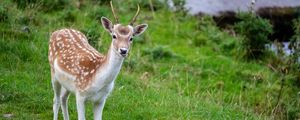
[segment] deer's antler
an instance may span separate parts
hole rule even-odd
[[[111,0],[110,3],[110,4],[113,15],[115,19],[115,22],[118,23],[119,23],[119,19],[115,12],[112,2]]]
[[[130,23],[130,25],[133,25],[136,20],[137,16],[139,15],[140,7],[141,6],[137,5],[138,8],[136,13],[134,17],[132,19]]]

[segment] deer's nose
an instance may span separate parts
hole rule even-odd
[[[127,54],[128,49],[126,48],[120,48],[120,54]]]

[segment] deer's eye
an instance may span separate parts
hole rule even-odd
[[[129,41],[132,41],[133,39],[134,38],[130,38]]]
[[[115,39],[116,39],[116,35],[112,35],[112,38]]]

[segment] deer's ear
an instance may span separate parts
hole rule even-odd
[[[134,27],[134,32],[133,36],[137,36],[141,34],[147,29],[148,25],[146,24],[140,24],[142,25],[138,25]]]
[[[102,25],[108,32],[112,33],[113,25],[111,21],[107,18],[105,17],[101,17],[101,21]]]

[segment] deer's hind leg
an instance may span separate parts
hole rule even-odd
[[[68,105],[68,99],[70,92],[63,87],[62,86],[61,93],[61,98],[60,96],[61,102],[61,107],[63,114],[64,120],[69,120]]]
[[[52,84],[53,89],[54,93],[53,106],[53,111],[54,115],[53,120],[57,120],[58,118],[58,114],[61,101],[60,100],[61,88],[61,84],[57,81],[53,75],[54,74],[51,74]]]

